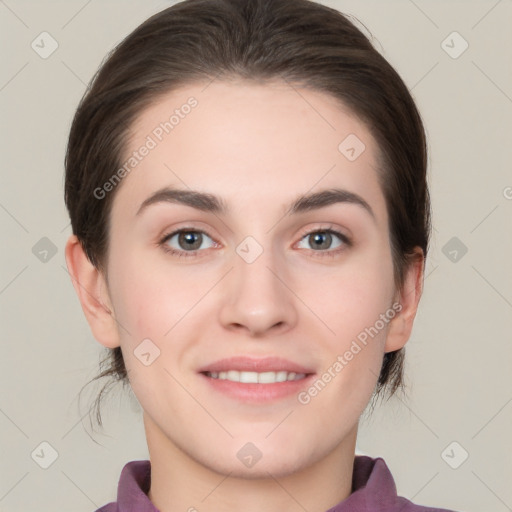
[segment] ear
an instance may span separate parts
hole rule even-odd
[[[92,332],[96,340],[107,348],[114,348],[120,346],[118,331],[105,279],[103,275],[89,260],[81,244],[76,235],[71,235],[66,243],[65,253],[66,263],[71,277],[72,283],[80,301],[83,310]]]
[[[401,308],[389,324],[385,347],[385,353],[398,350],[402,348],[410,338],[411,333],[420,298],[423,290],[424,266],[425,258],[421,248],[416,247],[414,255],[405,272],[403,287],[397,291],[394,304],[400,304]]]

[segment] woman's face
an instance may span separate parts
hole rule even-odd
[[[377,145],[362,122],[348,114],[328,95],[279,83],[262,85],[244,82],[214,83],[189,85],[164,96],[142,113],[132,128],[126,159],[134,158],[119,187],[112,207],[108,264],[108,291],[130,383],[143,409],[148,444],[164,451],[181,451],[200,464],[218,472],[244,476],[283,475],[312,465],[355,439],[358,419],[372,395],[386,347],[386,333],[397,310],[385,199],[377,179]]]

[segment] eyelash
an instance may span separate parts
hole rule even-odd
[[[324,228],[307,231],[300,236],[300,240],[304,239],[307,236],[317,233],[327,233],[335,235],[343,242],[343,246],[333,250],[322,250],[316,251],[312,249],[311,250],[315,255],[315,257],[336,257],[340,252],[353,245],[351,239],[346,235],[336,230],[332,229],[332,225],[327,228]],[[184,251],[177,250],[168,246],[167,243],[174,235],[184,232],[200,233],[205,235],[214,240],[206,231],[190,227],[184,227],[169,233],[163,236],[158,245],[162,247],[165,252],[177,257],[196,257],[198,252],[202,252],[204,250]]]

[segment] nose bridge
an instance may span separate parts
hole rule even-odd
[[[235,278],[237,281],[237,293],[240,300],[249,300],[255,304],[260,301],[272,301],[282,294],[280,288],[284,285],[275,277],[278,273],[277,268],[283,266],[279,260],[279,256],[271,245],[271,237],[267,237],[260,243],[252,236],[248,236],[236,247],[235,270]]]

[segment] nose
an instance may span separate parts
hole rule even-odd
[[[297,322],[296,298],[290,278],[286,271],[284,261],[277,262],[277,258],[273,257],[270,250],[266,250],[253,262],[249,263],[234,253],[234,269],[228,274],[220,312],[220,321],[226,329],[234,331],[244,331],[251,336],[260,337],[270,332],[277,333],[283,333],[292,328]]]

